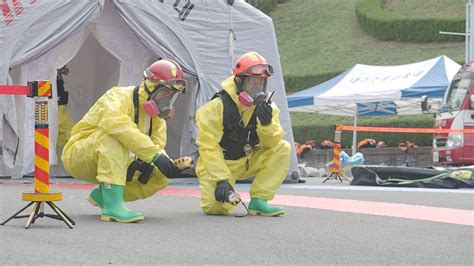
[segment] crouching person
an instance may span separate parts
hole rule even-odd
[[[284,208],[270,205],[266,202],[272,200],[277,190],[287,175],[290,158],[290,145],[287,141],[283,140],[284,132],[280,125],[278,107],[267,99],[266,82],[273,72],[272,68],[261,55],[255,52],[248,52],[239,58],[233,70],[233,75],[221,83],[222,89],[214,98],[199,109],[196,116],[196,123],[199,130],[197,140],[200,156],[197,163],[196,172],[199,179],[201,194],[201,207],[205,214],[227,214],[232,212],[236,206],[230,204],[229,196],[234,192],[233,187],[236,181],[254,176],[250,191],[251,200],[249,204],[249,215],[278,216],[284,214]]]
[[[181,67],[172,60],[163,59],[154,63],[144,71],[144,81],[135,87],[114,87],[110,89],[93,105],[80,122],[73,127],[69,141],[65,145],[61,158],[68,173],[75,178],[100,185],[91,191],[87,199],[91,204],[100,207],[102,211],[101,220],[127,223],[141,221],[144,217],[142,213],[130,210],[126,207],[124,202],[147,198],[163,188],[169,183],[168,179],[177,176],[179,171],[165,152],[166,138],[166,120],[172,117],[174,109],[173,105],[178,95],[184,92],[186,85]]]

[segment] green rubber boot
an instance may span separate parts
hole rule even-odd
[[[100,186],[98,186],[92,190],[86,199],[92,205],[97,207],[102,208],[103,204],[102,196],[102,192]]]
[[[136,222],[144,220],[144,217],[142,213],[137,212],[130,210],[126,207],[123,199],[124,191],[124,187],[122,186],[110,184],[105,184],[101,183],[100,187],[102,192],[103,206],[101,218],[102,221],[112,221],[116,222],[127,223]]]
[[[269,217],[279,216],[284,215],[285,211],[282,207],[269,205],[266,200],[258,198],[251,198],[251,200],[248,207],[248,211],[250,215],[268,216]]]

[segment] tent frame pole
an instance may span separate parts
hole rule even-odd
[[[350,155],[354,156],[354,155],[357,151],[357,130],[354,129],[353,133],[352,154]],[[357,104],[356,103],[354,117],[354,121],[353,123],[354,127],[357,127],[358,112],[357,108]]]

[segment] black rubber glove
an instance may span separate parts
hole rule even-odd
[[[168,178],[176,178],[179,173],[179,172],[178,168],[174,165],[173,161],[169,159],[166,155],[160,154],[153,159],[153,164]]]
[[[133,179],[133,175],[134,177],[135,172],[140,170],[140,164],[138,160],[134,160],[129,166],[127,169],[127,179],[126,177],[127,182],[131,182]]]
[[[141,174],[138,177],[138,181],[143,184],[147,184],[151,176],[153,169],[154,168],[152,164],[144,163],[141,167],[140,172],[141,170]]]
[[[255,110],[256,114],[262,125],[268,125],[271,123],[272,117],[272,109],[271,104],[267,103],[266,101],[262,101],[257,105]]]
[[[143,184],[146,184],[150,178],[152,171],[154,166],[139,159],[135,159],[129,166],[127,170],[127,182],[131,182],[137,170],[141,173],[138,177],[138,181]]]
[[[215,197],[216,201],[223,202],[228,202],[230,193],[235,191],[234,190],[232,186],[232,185],[225,180],[220,180],[222,181],[218,181],[215,190]]]

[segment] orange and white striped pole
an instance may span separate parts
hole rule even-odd
[[[341,143],[341,138],[342,132],[341,127],[340,125],[336,125],[335,136],[334,146],[333,155],[333,162],[331,170],[331,173],[341,173],[340,161]]]
[[[48,100],[51,95],[51,85],[50,81],[38,81],[38,86],[37,90],[38,94],[35,98],[35,163],[34,182],[35,192],[40,193],[49,193],[49,137],[48,108]]]
[[[48,110],[48,102],[52,94],[51,81],[35,81],[33,82],[28,82],[28,86],[0,86],[0,94],[7,94],[26,95],[29,97],[34,97],[35,105],[35,152],[34,193],[23,193],[21,198],[25,201],[29,201],[30,203],[2,223],[0,225],[4,225],[9,221],[13,219],[24,218],[28,217],[25,227],[27,230],[33,222],[38,218],[46,217],[63,220],[69,228],[74,228],[75,222],[69,217],[57,206],[52,202],[62,200],[62,194],[59,192],[49,192],[49,175],[50,171],[49,160],[49,133]],[[44,214],[43,210],[44,204],[49,205],[57,215],[48,214]],[[35,204],[30,215],[17,215],[33,204]]]
[[[345,180],[348,181],[348,180],[344,175],[342,172],[340,162],[341,145],[342,135],[342,126],[340,125],[336,125],[335,134],[334,144],[333,155],[333,161],[329,176],[321,183],[323,183],[327,181],[327,180],[334,179],[342,183],[344,179]]]

